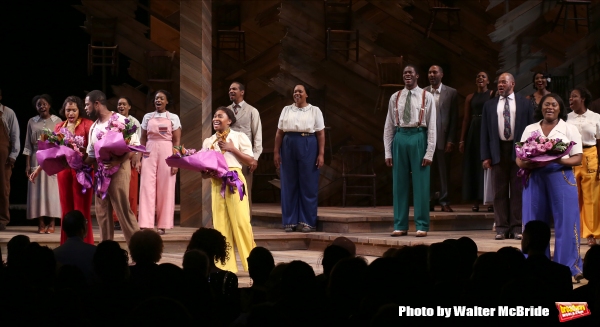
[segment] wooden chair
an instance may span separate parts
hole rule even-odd
[[[551,84],[551,89],[553,93],[557,94],[562,97],[565,101],[569,99],[569,92],[575,87],[574,82],[574,69],[572,64],[562,73],[566,73],[565,75],[551,76],[552,86]]]
[[[374,148],[369,145],[355,146],[344,146],[340,148],[340,153],[342,156],[342,171],[343,185],[342,204],[344,208],[346,205],[346,196],[370,196],[374,207],[376,206],[376,176],[373,164],[373,156]],[[368,183],[349,185],[349,180],[355,180],[358,179],[371,179],[371,183]],[[356,190],[356,193],[347,193],[348,189]]]
[[[323,115],[325,126],[325,140],[326,138],[325,147],[325,163],[330,164],[333,157],[333,146],[331,140],[331,125],[329,124],[327,106],[326,100],[327,96],[327,86],[325,86],[321,89],[309,89],[310,97],[309,103],[320,108]]]
[[[215,16],[216,22],[216,35],[217,61],[219,60],[219,51],[236,51],[241,62],[245,61],[246,55],[245,32],[241,28],[242,23],[241,16],[241,6],[238,4],[223,4],[217,6],[216,11],[217,15]]]
[[[344,52],[348,62],[350,51],[355,51],[355,61],[358,62],[359,54],[359,30],[352,30],[352,0],[342,1],[324,0],[324,24],[326,31],[326,41],[325,45],[326,59],[328,61],[331,51],[337,51]]]
[[[253,186],[252,195],[253,199],[262,198],[264,193],[271,193],[272,198],[272,202],[276,203],[280,201],[280,190],[270,182],[279,178],[278,172],[274,165],[273,158],[273,153],[271,149],[271,152],[262,152],[262,153],[258,160],[258,165],[253,174]]]
[[[118,45],[115,44],[117,18],[105,19],[90,16],[89,24],[86,28],[90,34],[90,43],[88,46],[88,76],[93,74],[94,67],[103,67],[103,78],[105,73],[105,67],[110,68],[111,73],[114,75],[118,75]]]
[[[561,14],[564,8],[564,17],[562,27],[563,25],[563,32],[567,31],[566,30],[566,25],[568,20],[574,20],[576,31],[578,34],[579,20],[586,20],[588,25],[582,25],[583,27],[587,27],[589,32],[589,28],[591,25],[590,19],[591,15],[591,1],[587,0],[559,0],[560,9],[557,15],[553,24],[552,32],[558,24]],[[585,6],[586,17],[579,17],[577,12],[578,6]],[[570,4],[573,11],[573,17],[568,17],[568,10]]]
[[[173,63],[175,56],[175,51],[157,50],[151,50],[145,52],[146,61],[147,83],[149,89],[149,93],[157,89],[163,88],[172,93],[172,88],[173,80],[172,75]]]
[[[404,87],[403,80],[403,56],[397,57],[382,57],[374,56],[377,69],[379,93],[376,103],[375,110],[385,108],[386,90],[390,89],[393,91],[398,91]]]
[[[428,27],[426,31],[426,38],[429,38],[430,33],[433,29],[435,18],[438,12],[445,12],[447,16],[447,23],[448,25],[447,29],[440,29],[437,31],[448,31],[449,39],[452,31],[458,31],[451,28],[450,23],[450,17],[451,13],[455,13],[458,23],[460,29],[460,8],[453,5],[454,1],[434,0],[428,0],[428,2],[430,13],[430,17]]]

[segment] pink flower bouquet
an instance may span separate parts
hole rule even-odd
[[[37,160],[40,166],[47,174],[51,176],[65,169],[71,168],[77,171],[78,180],[83,187],[81,193],[85,193],[87,189],[91,187],[91,168],[83,163],[83,153],[84,137],[72,134],[67,128],[62,128],[58,133],[44,128],[43,133],[38,141],[38,150],[36,153]]]
[[[201,172],[206,172],[208,171],[215,172],[215,177],[222,179],[221,196],[225,196],[226,187],[229,186],[232,193],[237,189],[242,201],[245,193],[245,186],[238,176],[237,171],[230,171],[227,163],[222,153],[218,151],[207,149],[203,149],[199,151],[192,149],[186,149],[182,146],[178,147],[174,147],[174,154],[166,159],[167,166]]]
[[[576,143],[572,141],[568,143],[563,142],[562,139],[550,139],[544,136],[538,131],[533,131],[525,142],[515,142],[515,152],[518,159],[540,163],[548,163],[562,157],[569,152]],[[519,169],[517,176],[522,177],[524,185],[530,173],[530,171],[526,169]]]
[[[113,114],[110,119],[106,128],[106,132],[98,132],[97,137],[98,141],[94,145],[94,151],[98,166],[98,171],[96,175],[96,191],[104,200],[111,180],[111,176],[119,170],[121,166],[114,166],[109,169],[105,169],[103,162],[110,161],[113,156],[121,156],[130,152],[147,152],[145,147],[141,145],[135,146],[129,145],[130,138],[135,132],[135,124],[126,119],[124,124],[118,120],[118,115]]]

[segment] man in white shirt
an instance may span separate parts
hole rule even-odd
[[[236,118],[236,123],[230,127],[232,130],[246,134],[251,141],[254,158],[257,161],[263,150],[262,143],[262,128],[260,116],[258,110],[244,101],[245,87],[241,82],[233,82],[229,89],[229,96],[231,101],[233,102],[228,108],[232,110]],[[249,167],[243,167],[242,172],[246,180],[246,189],[248,193],[248,198],[250,202],[250,209],[252,203],[251,199],[252,179],[252,172],[257,168],[256,164]]]
[[[439,185],[439,198],[437,199],[444,212],[453,212],[448,197],[448,170],[450,163],[450,155],[454,148],[457,131],[458,111],[458,94],[456,89],[442,84],[443,70],[439,65],[434,65],[429,68],[428,76],[431,84],[425,89],[433,94],[436,111],[436,129],[437,135],[436,146],[433,163],[433,169],[438,171]],[[434,207],[433,201],[430,205],[430,210],[433,211]]]
[[[522,239],[522,181],[517,175],[518,167],[515,161],[515,142],[519,141],[526,127],[533,123],[533,107],[532,102],[514,92],[515,83],[514,78],[510,73],[502,73],[498,80],[498,97],[488,100],[484,105],[482,113],[481,142],[481,157],[483,169],[491,169],[494,198],[494,210],[496,234],[495,239],[500,240],[508,238]]]
[[[0,164],[4,164],[0,174],[0,231],[4,231],[10,220],[9,206],[10,180],[15,162],[20,150],[20,131],[18,122],[15,114],[13,110],[5,106],[0,103],[0,115],[2,122],[0,125]],[[2,92],[0,89],[0,102],[2,99]]]
[[[119,170],[111,176],[111,182],[104,199],[97,197],[95,207],[96,213],[101,235],[101,241],[114,239],[114,227],[111,215],[113,208],[121,225],[125,239],[128,244],[131,237],[139,228],[137,221],[128,201],[129,188],[131,175],[131,165],[130,160],[133,155],[133,151],[120,156],[112,156],[111,160],[103,163],[105,168],[109,169],[116,166],[120,166]],[[89,92],[85,99],[85,108],[87,115],[93,118],[97,118],[89,132],[86,164],[96,164],[94,146],[97,141],[97,136],[98,132],[105,132],[107,124],[113,113],[109,111],[106,105],[106,97],[104,93],[98,90]],[[131,136],[130,145],[139,145],[140,143],[137,134]],[[117,113],[119,121],[124,123],[125,117]]]
[[[390,100],[384,131],[385,162],[388,167],[393,167],[394,225],[392,236],[406,236],[408,231],[409,197],[409,191],[407,182],[412,176],[414,207],[414,219],[417,231],[416,237],[425,237],[429,229],[430,167],[432,162],[436,144],[436,112],[434,100],[432,94],[418,87],[417,82],[419,76],[416,67],[408,64],[403,71],[404,89],[393,94]]]

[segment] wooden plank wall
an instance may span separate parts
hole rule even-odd
[[[212,57],[211,42],[212,38],[211,9],[211,1],[181,0],[180,4],[181,8],[180,54],[181,68],[180,83],[181,87],[180,94],[181,121],[183,130],[181,143],[190,148],[200,149],[204,139],[212,135],[211,118],[212,97],[211,93],[212,69]],[[210,193],[210,181],[202,179],[200,174],[187,170],[182,170],[180,174],[181,206],[181,226],[190,227],[212,226],[212,219]]]

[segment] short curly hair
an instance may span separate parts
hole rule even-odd
[[[231,246],[224,236],[218,231],[214,229],[201,227],[193,234],[188,245],[187,250],[199,250],[205,252],[209,259],[214,263],[219,262],[223,265],[232,257],[235,258],[235,256],[229,256],[232,250]]]
[[[137,263],[157,263],[161,258],[164,246],[161,236],[152,229],[144,229],[134,233],[131,238],[129,246],[130,254],[133,260]]]

